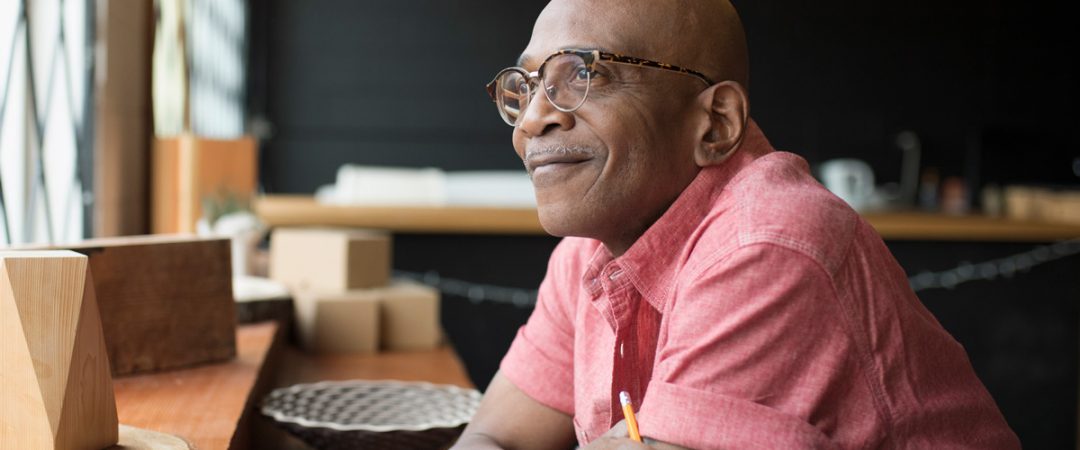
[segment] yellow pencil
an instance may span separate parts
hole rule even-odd
[[[629,393],[625,391],[621,391],[619,395],[630,438],[638,442],[643,442],[639,432]]]

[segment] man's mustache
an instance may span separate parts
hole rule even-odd
[[[586,146],[574,145],[554,144],[552,145],[546,145],[527,149],[523,161],[527,163],[538,158],[550,155],[569,156],[578,157],[576,156],[592,157],[596,153],[594,149]]]

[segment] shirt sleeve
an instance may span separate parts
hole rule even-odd
[[[573,415],[573,345],[574,341],[572,300],[565,290],[555,288],[575,282],[571,262],[573,247],[570,240],[564,240],[553,251],[545,278],[540,286],[536,305],[526,324],[521,327],[500,365],[500,372],[510,381],[527,395],[540,403],[569,415]]]
[[[643,436],[691,448],[834,448],[828,433],[835,424],[826,419],[833,398],[852,398],[846,394],[866,385],[859,380],[855,354],[845,329],[833,285],[826,270],[805,254],[773,244],[754,244],[734,250],[680,288],[666,309],[658,344],[656,365],[640,410],[639,422]]]

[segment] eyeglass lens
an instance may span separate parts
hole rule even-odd
[[[544,63],[540,69],[541,84],[547,98],[557,109],[566,112],[571,112],[577,109],[585,102],[589,89],[591,75],[585,62],[580,56],[573,54],[561,54],[553,57]],[[502,117],[509,125],[517,125],[521,116],[528,107],[533,93],[529,82],[521,72],[510,70],[503,73],[496,82],[496,100]]]

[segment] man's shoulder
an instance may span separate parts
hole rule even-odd
[[[734,241],[727,247],[733,249],[762,244],[772,244],[800,252],[827,267],[835,267],[851,245],[861,221],[858,214],[814,179],[805,160],[793,153],[775,152],[761,157],[737,175],[725,189],[719,200],[723,207],[715,209],[711,222],[729,230],[720,234]],[[709,233],[707,229],[703,236],[708,239]]]

